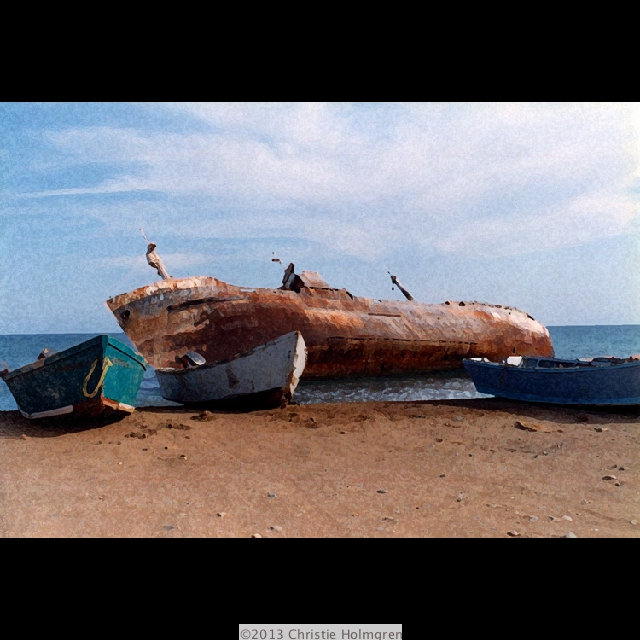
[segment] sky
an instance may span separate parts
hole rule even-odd
[[[438,303],[448,300],[474,300],[518,307],[546,325],[640,324],[640,103],[0,103],[0,334],[89,333],[120,331],[104,302],[107,298],[159,280],[145,259],[146,245],[139,228],[154,242],[171,276],[209,275],[240,286],[279,287],[283,271],[274,256],[303,270],[318,271],[330,284],[357,295],[383,299],[403,299],[390,280],[388,270],[421,302]]]

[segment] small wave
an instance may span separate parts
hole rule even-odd
[[[491,397],[477,392],[472,382],[463,372],[453,374],[449,372],[426,377],[416,376],[397,378],[356,379],[323,381],[301,381],[295,395],[296,403],[305,404],[336,402],[401,401],[414,401],[448,399],[462,399]]]

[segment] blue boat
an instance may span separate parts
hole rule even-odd
[[[115,411],[129,413],[133,412],[137,395],[147,364],[143,357],[128,346],[107,335],[101,335],[60,352],[48,352],[45,348],[37,361],[10,372],[4,371],[1,375],[11,392],[22,414],[28,418],[41,418],[76,413],[87,416],[95,416]]]
[[[506,398],[524,401],[568,405],[640,405],[640,355],[627,358],[603,357],[568,360],[551,358],[512,356],[499,363],[491,362],[483,358],[464,359],[463,364],[478,392]]]

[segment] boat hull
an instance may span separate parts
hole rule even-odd
[[[428,305],[413,301],[381,301],[356,297],[344,290],[306,288],[299,292],[277,289],[244,289],[207,276],[159,282],[110,299],[106,303],[127,335],[150,363],[157,368],[175,367],[179,356],[190,350],[200,352],[208,362],[215,362],[267,342],[288,332],[299,330],[305,339],[308,355],[303,378],[314,378],[406,374],[461,367],[463,357],[503,358],[511,354],[552,356],[553,349],[547,329],[520,310],[477,303],[451,303]]]
[[[226,361],[201,365],[184,369],[155,369],[163,398],[188,405],[207,406],[217,403],[234,404],[240,406],[276,406],[285,405],[292,397],[305,366],[306,358],[305,342],[300,332],[292,332],[256,348],[249,352]]]
[[[94,416],[113,411],[128,413],[134,412],[136,398],[146,367],[143,357],[121,342],[109,336],[102,335],[6,374],[4,380],[12,394],[22,414],[31,419],[61,416],[74,413],[89,416]]]
[[[532,402],[568,405],[616,405],[620,406],[640,404],[640,361],[600,367],[591,367],[532,369],[507,366],[495,363],[473,362],[464,359],[463,364],[473,381],[478,392],[510,399]]]

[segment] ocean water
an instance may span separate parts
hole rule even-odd
[[[302,381],[299,385],[294,398],[297,403],[346,402],[371,401],[375,400],[398,401],[472,398],[485,396],[476,392],[475,388],[465,371],[461,370],[431,374],[423,376],[408,376],[388,378],[363,378],[342,380]],[[567,358],[602,356],[626,357],[640,352],[640,325],[606,325],[602,326],[568,326],[548,327],[554,346],[556,357]],[[44,347],[60,351],[89,339],[98,334],[48,334],[44,335],[0,335],[0,363],[5,362],[12,370],[36,360],[38,355]],[[161,398],[153,367],[146,371],[137,399],[137,406],[177,406]],[[6,385],[0,381],[0,410],[16,410],[17,406]],[[127,337],[122,333],[112,333],[114,337],[132,346]]]

